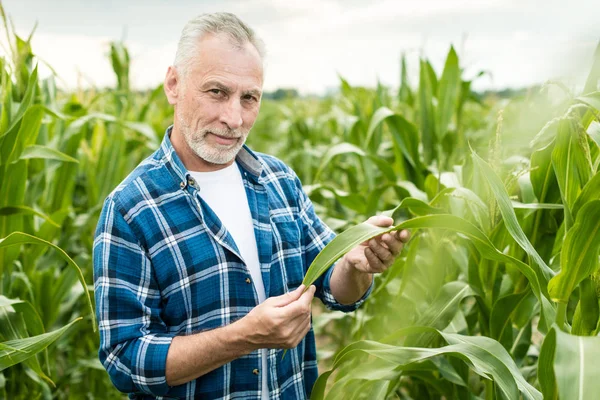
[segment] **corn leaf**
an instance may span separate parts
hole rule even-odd
[[[319,278],[322,274],[326,272],[333,263],[357,245],[372,238],[395,229],[394,227],[381,227],[375,226],[369,223],[364,222],[348,229],[337,236],[317,255],[311,264],[302,282],[307,288]]]
[[[543,395],[527,382],[510,356],[502,346],[495,340],[485,337],[473,337],[441,332],[435,329],[420,327],[423,331],[427,330],[440,336],[449,344],[439,348],[426,348],[404,347],[370,341],[359,341],[348,346],[336,357],[332,370],[326,372],[320,376],[314,386],[311,398],[318,399],[325,399],[325,391],[328,379],[332,372],[345,362],[351,360],[360,353],[367,354],[388,362],[388,369],[396,371],[400,371],[409,367],[414,363],[442,355],[446,355],[463,360],[477,374],[487,379],[492,379],[506,398],[513,399],[519,398],[519,391],[525,399],[541,400]],[[345,375],[344,379],[362,379],[361,377],[368,368],[352,369]],[[381,368],[379,373],[385,372],[385,365],[380,364]],[[418,332],[419,328],[413,331]]]
[[[366,157],[366,152],[360,148],[350,143],[340,143],[330,147],[323,156],[320,162],[319,166],[315,175],[314,181],[318,181],[319,178],[326,166],[330,165],[331,161],[336,157],[342,155],[352,154],[356,155],[360,157]]]
[[[401,115],[395,114],[392,116],[387,118],[386,122],[392,135],[393,143],[401,152],[411,165],[415,168],[420,168],[421,162],[418,149],[419,141],[419,136],[417,127]]]
[[[529,288],[519,293],[512,293],[500,298],[494,303],[490,316],[490,336],[498,340],[502,338],[504,331],[512,328],[512,314],[526,298],[530,292]]]
[[[66,252],[59,247],[49,242],[31,235],[20,232],[14,232],[2,239],[0,239],[0,249],[12,246],[16,246],[24,244],[31,244],[44,245],[55,249],[60,256],[66,261],[69,266],[75,270],[86,295],[86,299],[90,310],[94,331],[96,330],[96,325],[95,314],[89,291],[80,267],[76,264]]]
[[[552,162],[561,193],[562,200],[565,207],[565,217],[568,230],[572,224],[573,219],[572,210],[574,204],[582,189],[590,179],[592,168],[590,159],[588,143],[583,133],[579,127],[578,122],[570,118],[564,118],[560,122],[555,146],[552,155]]]
[[[511,201],[511,204],[514,209],[528,209],[539,210],[546,209],[551,210],[562,209],[565,207],[561,204],[545,203],[523,203],[516,201]]]
[[[10,299],[0,295],[0,335],[6,340],[12,340],[21,339],[29,337],[29,333],[33,335],[40,335],[45,333],[43,322],[34,307],[28,302],[17,299]],[[54,387],[54,383],[44,372],[37,357],[30,357],[24,361],[26,366],[30,368],[40,377]],[[48,355],[45,349],[42,355],[47,365],[48,363]],[[11,317],[18,313],[18,318]]]
[[[556,203],[560,202],[560,191],[552,165],[551,157],[554,146],[554,141],[542,148],[537,150],[532,153],[530,162],[531,166],[530,179],[538,202],[547,203]]]
[[[594,282],[590,278],[586,278],[579,284],[579,300],[574,315],[571,333],[574,335],[583,336],[592,336],[598,324],[598,320],[600,316],[600,310]]]
[[[600,112],[600,91],[595,91],[597,92],[590,93],[583,96],[580,96],[575,99],[578,100],[592,107],[597,111]]]
[[[426,326],[441,330],[445,329],[459,310],[459,306],[463,299],[475,295],[470,286],[464,282],[456,281],[447,283],[443,286],[433,302],[419,318],[414,324],[418,326]],[[419,335],[414,335],[409,338],[405,344],[406,346],[415,347],[428,346],[435,335],[430,332],[425,332]]]
[[[406,63],[406,55],[403,51],[401,58],[400,86],[398,96],[400,101],[404,103],[408,104],[412,106],[414,103],[414,97],[408,81],[408,71]]]
[[[17,125],[20,121],[33,102],[38,83],[38,71],[37,64],[29,77],[26,91],[24,96],[15,115],[12,116],[12,120],[6,131],[0,133],[0,138],[12,131]]]
[[[433,92],[434,94],[433,84],[428,68],[427,62],[421,60],[420,69],[419,98],[419,107],[421,139],[423,146],[423,152],[425,164],[429,165],[435,157],[437,140],[436,141],[435,117],[433,101]]]
[[[29,215],[35,215],[42,218],[54,226],[60,229],[60,225],[54,221],[53,221],[51,217],[47,215],[40,211],[34,209],[30,207],[26,206],[18,205],[20,206],[12,206],[0,207],[0,216],[9,215],[16,215],[20,214]]]
[[[39,129],[44,111],[42,107],[34,106],[26,110],[20,124],[14,126],[0,141],[0,165],[10,163],[16,160],[30,137],[36,136]]]
[[[36,145],[32,145],[25,148],[21,154],[19,158],[22,159],[45,159],[61,161],[66,162],[78,163],[78,160],[63,153],[59,151],[46,146]]]
[[[545,400],[557,400],[558,393],[556,385],[556,379],[554,371],[554,361],[556,346],[556,330],[554,328],[549,331],[545,337],[541,347],[538,362],[537,374],[541,389]]]
[[[370,142],[377,127],[386,119],[394,115],[393,111],[386,107],[379,107],[375,112],[372,117],[370,121],[365,140],[364,147],[368,148]]]
[[[494,194],[507,229],[515,240],[538,264],[540,273],[537,275],[542,275],[547,280],[555,275],[554,271],[548,267],[548,266],[533,246],[523,231],[520,225],[517,217],[512,206],[511,201],[502,182],[489,165],[473,151],[472,153],[475,163],[482,172]]]
[[[457,101],[461,84],[459,64],[457,55],[453,47],[451,47],[446,60],[443,72],[438,85],[438,104],[436,116],[436,124],[437,134],[440,140],[446,135],[450,123],[453,115],[457,107]]]
[[[11,163],[18,159],[25,147],[32,144],[36,141],[41,124],[44,112],[44,108],[38,105],[34,105],[27,109],[16,132],[16,136],[10,133],[4,138],[4,142],[2,146],[2,159],[7,163]]]
[[[549,293],[552,299],[558,302],[567,303],[572,292],[579,283],[598,269],[598,255],[600,248],[600,206],[600,200],[594,200],[584,205],[580,211],[574,225],[567,233],[560,256],[560,260],[561,270],[555,277],[550,280],[548,288]]]
[[[549,328],[555,314],[554,308],[545,297],[542,289],[547,283],[543,276],[539,278],[532,267],[511,256],[505,254],[496,248],[485,234],[474,225],[468,221],[452,215],[441,214],[417,217],[403,222],[395,226],[387,227],[378,227],[364,222],[352,227],[335,237],[314,259],[307,272],[302,283],[308,287],[318,279],[337,260],[357,245],[365,241],[384,233],[396,230],[430,228],[445,229],[460,233],[468,237],[483,257],[492,260],[514,264],[529,281],[537,298],[541,303],[541,314],[540,329],[544,331]],[[541,279],[544,286],[540,285]]]
[[[556,345],[554,359],[554,370],[560,399],[579,400],[585,400],[595,398],[600,392],[600,379],[598,379],[598,373],[597,363],[600,358],[600,337],[584,337],[571,335],[563,332],[556,328]]]
[[[600,146],[600,123],[596,122],[597,121],[592,121],[588,127],[587,132],[587,133],[592,139],[596,144],[599,148]]]
[[[51,332],[26,338],[7,341],[0,344],[0,371],[24,361],[45,349],[62,335],[75,323],[82,319],[81,317],[74,320],[61,328]]]
[[[584,205],[593,200],[600,199],[600,173],[596,173],[587,183],[583,188],[581,192],[575,201],[571,210],[573,218],[576,218],[579,211]]]

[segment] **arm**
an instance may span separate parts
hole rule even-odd
[[[174,334],[170,333],[161,316],[161,299],[160,290],[154,278],[151,262],[131,228],[125,220],[116,200],[110,197],[104,203],[95,235],[93,253],[96,311],[99,327],[100,339],[99,358],[117,389],[123,392],[141,392],[156,396],[165,395],[169,388],[164,375],[164,364]]]
[[[294,348],[310,329],[310,303],[314,294],[314,287],[302,294],[304,287],[300,287],[297,291],[269,299],[253,309],[248,315],[228,326],[187,336],[175,336],[161,318],[161,296],[159,286],[155,280],[151,262],[113,199],[105,201],[98,226],[94,246],[94,269],[96,308],[100,330],[100,345],[99,356],[114,385],[122,392],[141,392],[156,396],[166,395],[171,386],[184,383],[207,373],[234,359],[260,348]]]
[[[294,291],[280,296],[270,298],[256,307],[246,316],[230,325],[192,335],[175,337],[168,352],[166,364],[166,379],[170,386],[182,384],[199,377],[235,359],[261,348],[294,348],[305,337],[310,328],[311,303],[315,290],[314,285],[303,294],[304,286],[302,285]]]

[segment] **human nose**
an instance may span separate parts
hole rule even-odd
[[[229,129],[233,130],[237,129],[242,126],[243,122],[242,113],[242,106],[240,102],[232,98],[229,102],[225,103],[224,108],[221,114],[221,122],[227,125]]]

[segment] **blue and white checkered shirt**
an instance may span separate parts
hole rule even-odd
[[[282,359],[282,349],[268,350],[268,371],[261,371],[259,351],[246,355],[183,385],[173,387],[167,386],[165,374],[167,352],[174,336],[190,334],[227,325],[243,317],[259,302],[248,271],[231,236],[199,194],[199,189],[172,147],[169,128],[159,149],[139,165],[105,200],[95,235],[93,254],[96,309],[100,331],[99,357],[116,387],[134,398],[152,398],[261,399],[261,374],[268,373],[270,399],[307,399],[318,375],[314,334],[312,329],[301,343]],[[334,236],[333,232],[320,220],[294,172],[281,161],[271,156],[254,153],[244,146],[235,158],[242,174],[252,216],[264,286],[268,297],[281,295],[298,287],[313,259]],[[344,306],[336,301],[330,291],[331,268],[317,283],[317,295],[329,309],[353,311],[363,303],[372,288],[355,304]]]

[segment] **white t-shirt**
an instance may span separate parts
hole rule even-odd
[[[266,299],[266,295],[260,268],[257,245],[254,233],[253,222],[241,173],[235,161],[232,165],[217,171],[207,172],[189,171],[198,184],[200,189],[199,193],[202,198],[210,207],[226,228],[234,240],[249,271],[260,303]],[[262,400],[268,399],[268,392],[267,349],[261,349],[262,373]]]

